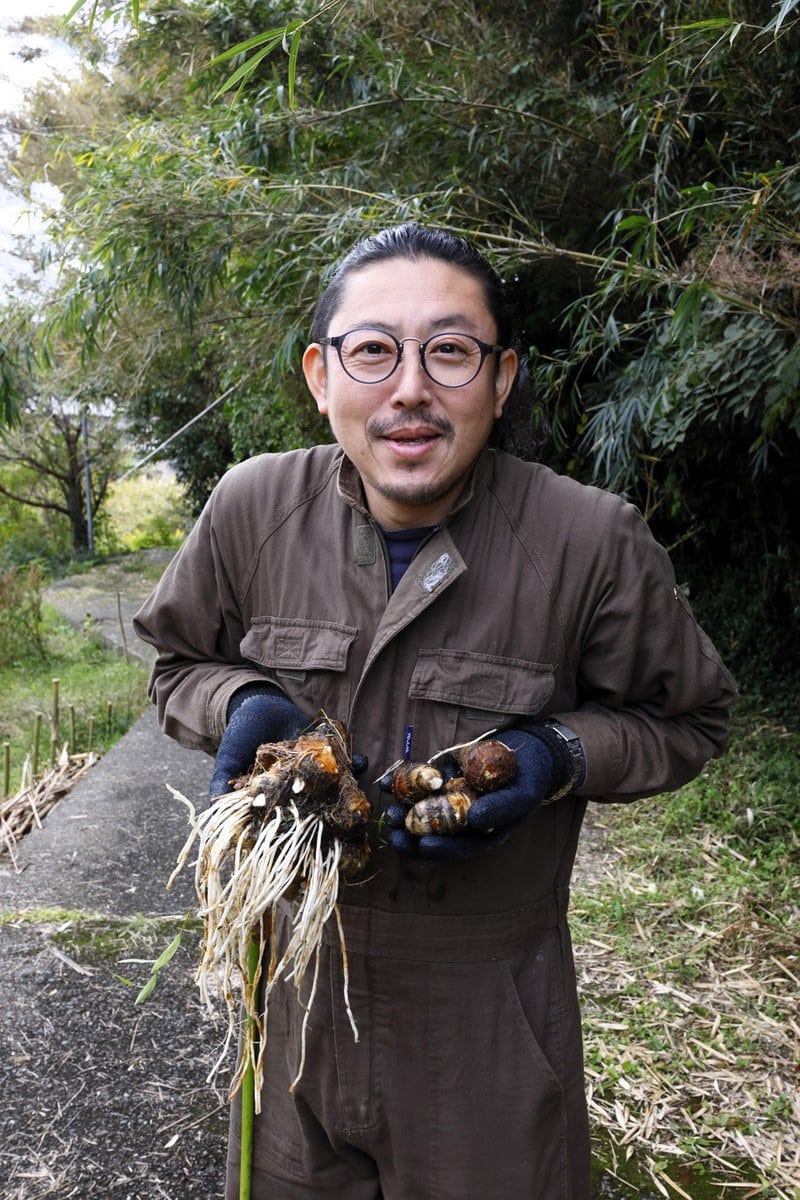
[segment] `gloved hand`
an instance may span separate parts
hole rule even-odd
[[[546,727],[532,726],[530,732],[512,728],[504,730],[496,736],[516,753],[517,773],[515,779],[508,785],[482,795],[473,803],[467,815],[467,828],[456,833],[415,836],[405,828],[406,809],[398,804],[390,805],[384,813],[384,823],[388,828],[388,843],[400,853],[431,859],[464,859],[503,843],[520,820],[558,790],[569,778],[570,763],[559,752],[559,747]],[[391,776],[387,776],[379,782],[382,790],[391,791]],[[442,766],[442,760],[437,760],[437,766]],[[536,733],[541,728],[541,737]]]
[[[209,790],[211,799],[230,791],[230,782],[252,767],[258,747],[264,742],[275,742],[294,739],[311,721],[277,688],[267,683],[248,685],[235,692],[229,703],[227,713],[227,726],[219,745]]]

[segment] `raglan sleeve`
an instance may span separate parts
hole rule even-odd
[[[215,490],[187,538],[155,588],[133,619],[136,636],[155,647],[158,654],[149,680],[149,696],[156,706],[162,730],[181,744],[214,754],[225,728],[228,703],[233,693],[246,684],[265,681],[256,668],[241,656],[240,646],[244,633],[242,611],[240,565],[246,551],[246,533],[229,510],[232,485],[226,477]]]
[[[602,546],[587,577],[588,612],[577,652],[577,689],[582,702],[574,711],[551,714],[579,734],[585,757],[585,776],[577,791],[596,800],[627,801],[674,790],[696,777],[710,759],[721,756],[727,746],[730,712],[737,697],[736,686],[714,645],[698,623],[683,589],[678,585],[669,555],[653,536],[637,509],[615,497],[608,507],[606,531],[594,544]]]

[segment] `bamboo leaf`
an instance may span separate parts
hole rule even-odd
[[[646,216],[633,214],[623,218],[615,225],[616,231],[632,229],[637,229],[650,224],[649,220]]]
[[[134,1002],[137,1006],[144,1003],[152,994],[156,986],[158,975],[151,975],[138,994]]]
[[[172,959],[179,948],[182,940],[182,931],[179,931],[159,957],[155,961],[151,969],[151,973],[155,974]]]
[[[75,0],[72,6],[63,19],[63,23],[66,24],[84,7],[85,0]],[[98,0],[93,0],[89,21],[89,29],[92,27],[97,10]]]
[[[783,0],[779,11],[776,15],[764,28],[761,32],[777,32],[785,21],[787,16],[800,5],[800,0]]]
[[[727,27],[732,23],[728,17],[717,17],[680,24],[679,29],[686,31],[715,31]]]
[[[295,105],[296,85],[297,64],[301,35],[301,29],[299,26],[293,34],[289,54],[288,77],[288,89],[289,107],[294,109]]]
[[[140,991],[134,1001],[135,1005],[140,1005],[148,999],[155,989],[161,969],[169,963],[181,945],[182,937],[182,930],[180,930],[152,965],[150,977]]]
[[[239,56],[252,50],[268,44],[270,49],[283,41],[286,30],[285,25],[268,30],[237,43],[215,57],[210,61],[209,66],[214,66]]]
[[[276,46],[283,40],[279,37],[266,46],[258,53],[239,66],[223,83],[217,91],[216,97],[228,91],[251,76],[262,60],[268,56]]]

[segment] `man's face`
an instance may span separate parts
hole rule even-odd
[[[475,379],[460,388],[438,386],[422,369],[416,341],[405,344],[401,362],[390,378],[378,383],[358,383],[343,370],[336,351],[330,346],[325,356],[319,343],[307,347],[303,362],[306,380],[321,413],[328,417],[334,436],[360,472],[370,512],[384,528],[397,529],[435,525],[450,511],[509,394],[518,362],[512,349],[487,357]],[[347,279],[341,302],[327,332],[330,337],[363,327],[385,331],[397,337],[425,340],[436,332],[466,333],[492,345],[498,334],[479,282],[468,272],[440,260],[395,258],[357,270]]]

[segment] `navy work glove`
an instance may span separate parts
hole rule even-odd
[[[279,689],[267,684],[255,684],[242,687],[231,697],[227,712],[227,726],[219,745],[208,794],[213,798],[229,792],[231,781],[251,769],[259,746],[264,743],[292,740],[311,722]]]
[[[450,834],[434,834],[417,837],[405,828],[406,809],[398,804],[391,805],[384,813],[384,824],[389,827],[388,844],[401,853],[429,859],[464,859],[503,843],[520,820],[557,792],[567,781],[573,768],[558,739],[547,726],[532,726],[530,732],[514,728],[501,731],[496,737],[515,752],[517,771],[515,779],[508,785],[480,796],[469,809],[466,829]],[[381,780],[381,790],[391,790],[391,775]],[[453,776],[455,770],[444,770],[443,774]],[[442,760],[437,760],[437,766],[442,766]]]

